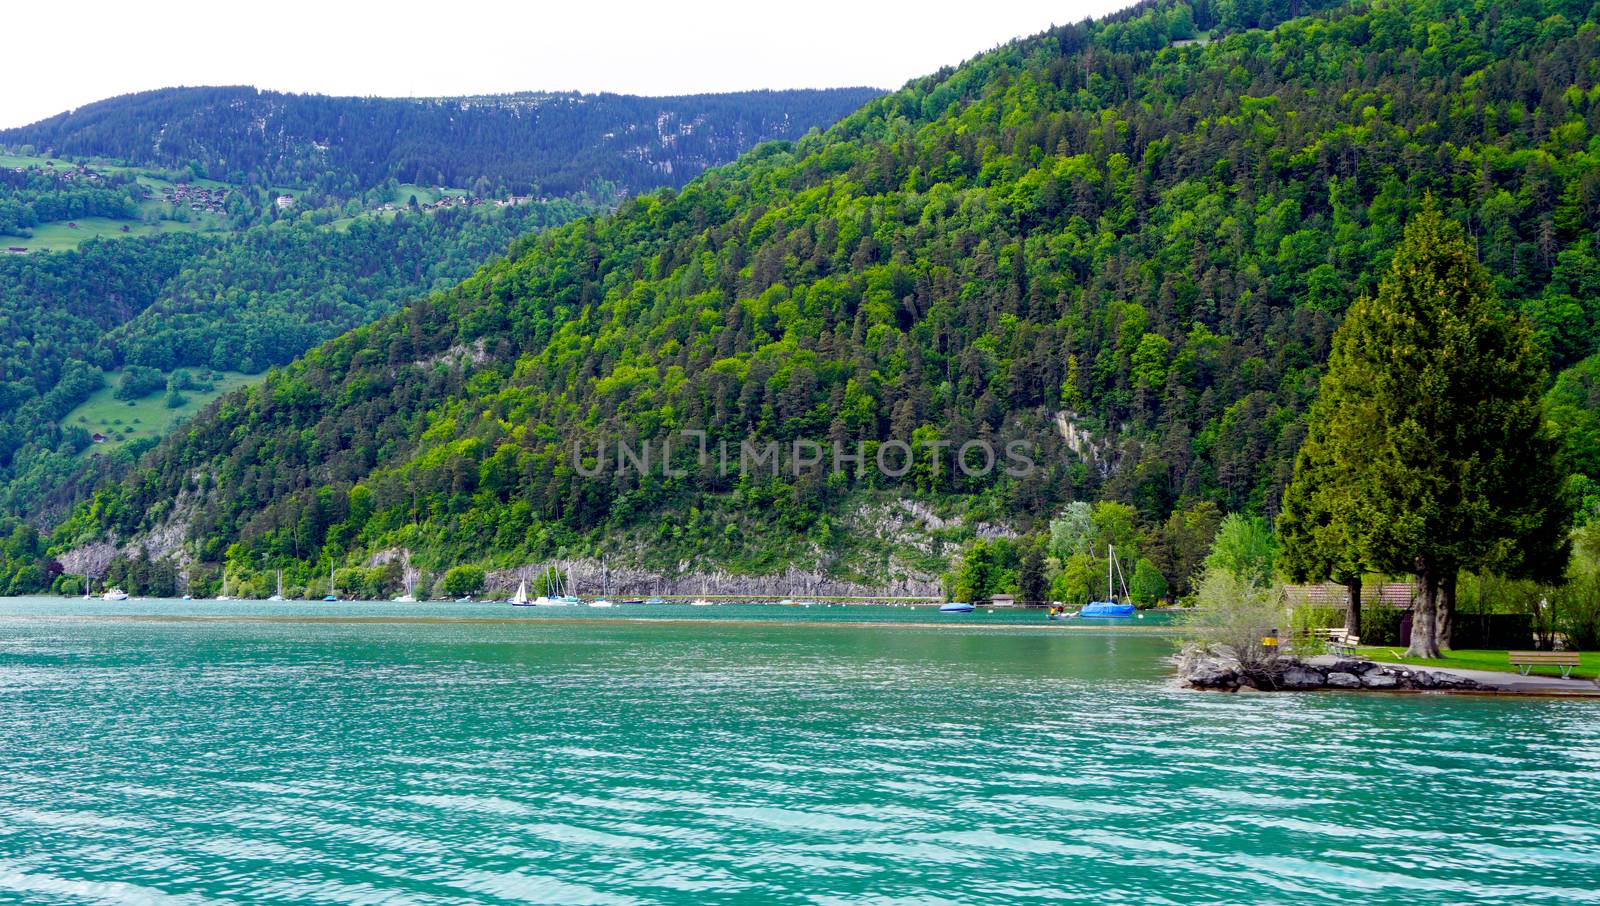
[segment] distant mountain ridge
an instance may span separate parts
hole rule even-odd
[[[190,168],[194,175],[241,183],[304,185],[337,194],[354,194],[387,181],[563,195],[589,189],[598,178],[631,194],[663,186],[682,186],[709,167],[726,162],[760,141],[797,138],[814,128],[824,128],[883,92],[872,88],[766,91],[662,97],[554,92],[423,99],[338,97],[259,90],[248,86],[167,88],[109,98],[22,127],[0,130],[0,145],[31,148],[61,156],[91,156],[174,169]]]

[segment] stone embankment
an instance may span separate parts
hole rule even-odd
[[[1304,659],[1283,655],[1263,666],[1247,666],[1234,657],[1191,648],[1178,655],[1176,659],[1180,681],[1192,688],[1213,690],[1300,691],[1324,689],[1402,691],[1440,691],[1489,689],[1473,679],[1445,672],[1376,664],[1372,661],[1324,655]]]

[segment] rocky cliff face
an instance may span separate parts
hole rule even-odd
[[[652,596],[785,597],[936,598],[942,594],[938,577],[908,575],[890,578],[874,584],[839,580],[814,570],[792,569],[785,573],[769,576],[738,575],[719,571],[683,572],[667,575],[632,567],[607,565],[589,558],[491,571],[488,575],[488,594],[510,593],[524,577],[531,582],[551,566],[567,574],[573,591],[583,596],[646,597]]]

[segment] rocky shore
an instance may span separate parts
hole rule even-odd
[[[1247,666],[1234,657],[1191,648],[1179,654],[1176,659],[1180,681],[1191,688],[1224,691],[1252,690],[1259,691],[1304,691],[1324,689],[1343,690],[1422,691],[1482,690],[1490,688],[1472,679],[1445,672],[1384,665],[1367,660],[1324,655],[1303,659],[1283,654],[1265,666]]]

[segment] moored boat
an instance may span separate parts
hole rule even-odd
[[[970,613],[974,611],[975,607],[972,603],[952,601],[942,604],[938,611],[942,613]]]
[[[1094,619],[1111,619],[1131,617],[1135,615],[1135,605],[1129,600],[1119,600],[1113,580],[1121,580],[1122,598],[1129,598],[1126,583],[1112,545],[1108,545],[1107,584],[1107,600],[1090,602],[1084,605],[1073,617]],[[1053,612],[1049,618],[1053,620],[1062,618],[1065,614],[1059,615]]]
[[[102,596],[102,600],[107,601],[123,601],[127,600],[129,596],[124,590],[119,587],[113,587],[106,590]]]

